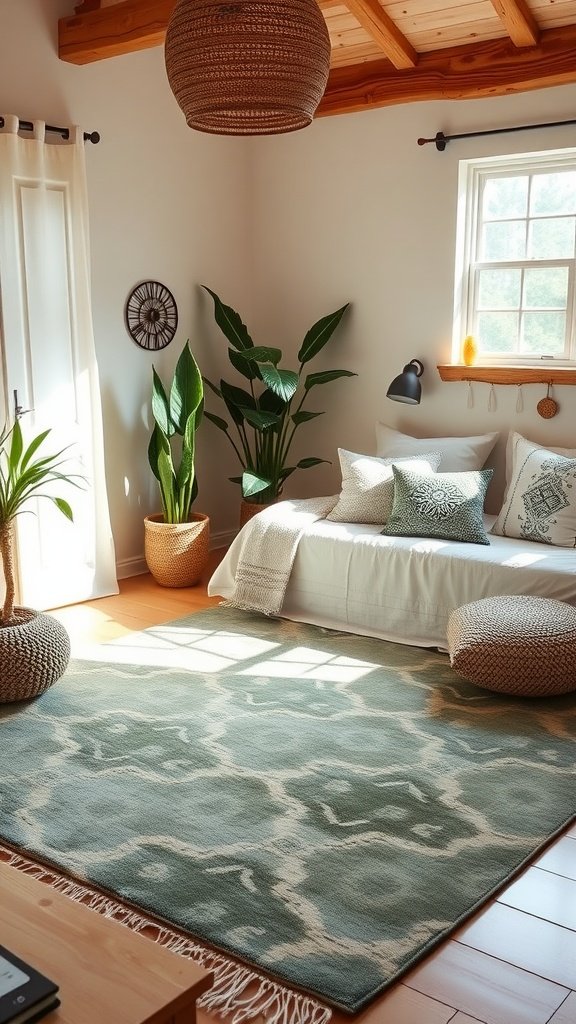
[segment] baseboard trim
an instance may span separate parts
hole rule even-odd
[[[116,568],[117,579],[123,579],[143,574],[149,571],[143,554],[140,556],[124,559],[117,561]]]
[[[117,561],[116,566],[117,579],[123,579],[143,574],[148,572],[148,570],[144,554],[137,556]],[[237,530],[227,530],[212,533],[210,539],[210,550],[227,547],[231,544],[237,534]]]

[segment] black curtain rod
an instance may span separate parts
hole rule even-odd
[[[44,128],[48,132],[60,135],[63,139],[68,140],[70,136],[69,128],[47,125]],[[100,141],[100,134],[96,131],[90,133],[86,132],[83,133],[84,140],[96,144]],[[29,131],[33,131],[34,127],[32,122],[23,120],[19,120],[19,130]],[[0,116],[0,128],[4,128],[4,118]]]
[[[504,128],[456,134],[446,136],[442,131],[438,132],[434,138],[420,138],[416,141],[419,146],[423,146],[430,143],[435,143],[437,151],[443,152],[446,148],[447,143],[451,141],[470,138],[522,131],[565,126],[576,124],[576,119],[570,120],[515,126]]]

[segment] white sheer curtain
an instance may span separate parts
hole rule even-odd
[[[71,525],[50,502],[38,501],[32,509],[37,515],[22,515],[17,522],[19,602],[39,608],[54,607],[118,592],[105,479],[100,393],[93,335],[90,292],[88,210],[83,132],[72,127],[68,143],[45,137],[45,123],[35,121],[33,136],[18,135],[18,117],[4,114],[4,129],[0,129],[0,287],[5,409],[12,423],[16,403],[29,411],[20,421],[26,439],[48,428],[52,430],[44,446],[47,452],[71,445],[71,453],[88,482],[84,491],[56,489],[73,507],[75,523]]]

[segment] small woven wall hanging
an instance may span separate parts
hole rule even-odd
[[[550,389],[551,385],[549,384],[547,389],[547,393],[546,397],[540,400],[537,405],[537,411],[540,416],[545,419],[552,418],[558,413],[558,404],[550,395]]]
[[[213,0],[177,0],[167,27],[165,46],[166,69],[170,86],[189,126],[200,131],[224,135],[255,135],[291,132],[309,125],[326,88],[330,63],[330,41],[325,21],[316,0],[232,0],[224,3]]]

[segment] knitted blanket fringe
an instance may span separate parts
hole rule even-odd
[[[0,859],[5,863],[44,883],[73,901],[81,903],[90,910],[127,927],[213,973],[214,985],[197,1000],[197,1006],[237,1024],[262,1016],[267,1024],[328,1024],[333,1012],[312,998],[284,987],[251,968],[199,943],[188,937],[100,892],[61,874],[51,868],[33,861],[4,845],[0,845]]]
[[[234,590],[230,598],[223,602],[225,606],[272,615],[280,613],[301,536],[309,525],[326,516],[336,503],[337,496],[284,501],[270,506],[249,521],[244,527],[242,533],[243,541],[236,570]]]

